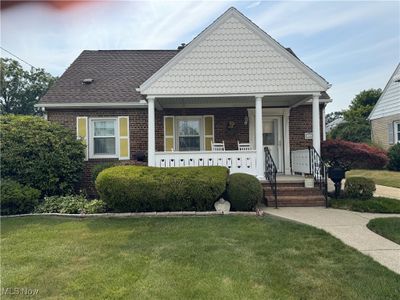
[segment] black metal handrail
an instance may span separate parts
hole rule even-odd
[[[313,175],[315,184],[316,184],[323,193],[325,200],[326,207],[328,207],[328,200],[327,171],[327,167],[323,161],[321,157],[314,147],[309,147],[309,154],[310,174],[312,174]]]
[[[277,199],[277,186],[276,179],[277,169],[272,157],[272,156],[268,148],[269,147],[264,147],[265,157],[265,178],[269,181],[274,198],[275,202],[275,208],[279,207],[278,206]]]

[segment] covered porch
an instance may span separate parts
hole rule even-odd
[[[216,95],[205,97],[164,97],[148,96],[148,162],[150,166],[163,167],[204,166],[224,166],[230,169],[230,173],[246,173],[256,176],[261,180],[266,179],[266,172],[269,164],[273,163],[278,174],[287,175],[300,172],[296,168],[301,165],[305,169],[309,161],[302,156],[296,154],[300,147],[291,136],[291,130],[295,136],[297,129],[290,125],[290,119],[307,118],[299,112],[300,105],[310,111],[309,117],[312,125],[307,131],[309,141],[305,140],[303,144],[308,143],[319,153],[321,140],[320,105],[324,100],[319,92],[314,93],[285,93],[225,97],[221,95]],[[212,143],[224,143],[224,150],[212,148]],[[245,143],[250,145],[244,149],[238,145]]]

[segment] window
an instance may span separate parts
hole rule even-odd
[[[91,135],[91,141],[90,145],[91,151],[91,157],[96,158],[110,158],[117,157],[117,151],[116,153],[117,145],[117,123],[115,118],[106,118],[102,119],[92,119],[90,123],[91,127],[90,131]]]
[[[178,143],[177,148],[181,151],[199,151],[201,148],[201,125],[202,117],[183,117],[181,118],[177,118],[177,138],[178,136],[177,143]]]
[[[396,122],[395,121],[394,126],[395,142],[398,143],[400,143],[400,120],[399,122]]]

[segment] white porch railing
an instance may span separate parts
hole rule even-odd
[[[224,166],[230,169],[230,173],[245,173],[253,175],[257,175],[256,162],[256,151],[228,151],[214,152],[210,151],[182,152],[155,152],[155,167],[174,167],[207,166]]]
[[[310,153],[309,149],[304,149],[300,150],[296,150],[291,152],[291,159],[292,173],[297,173],[306,174],[310,173],[310,156],[309,158]]]

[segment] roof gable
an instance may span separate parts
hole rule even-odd
[[[382,93],[370,115],[368,118],[371,120],[397,114],[400,114],[400,62],[396,68],[394,72],[386,85]]]
[[[268,35],[234,8],[231,8],[201,33],[178,54],[140,86],[140,93],[150,95],[179,95],[257,93],[272,92],[309,92],[324,91],[328,89],[329,85],[326,81]]]

